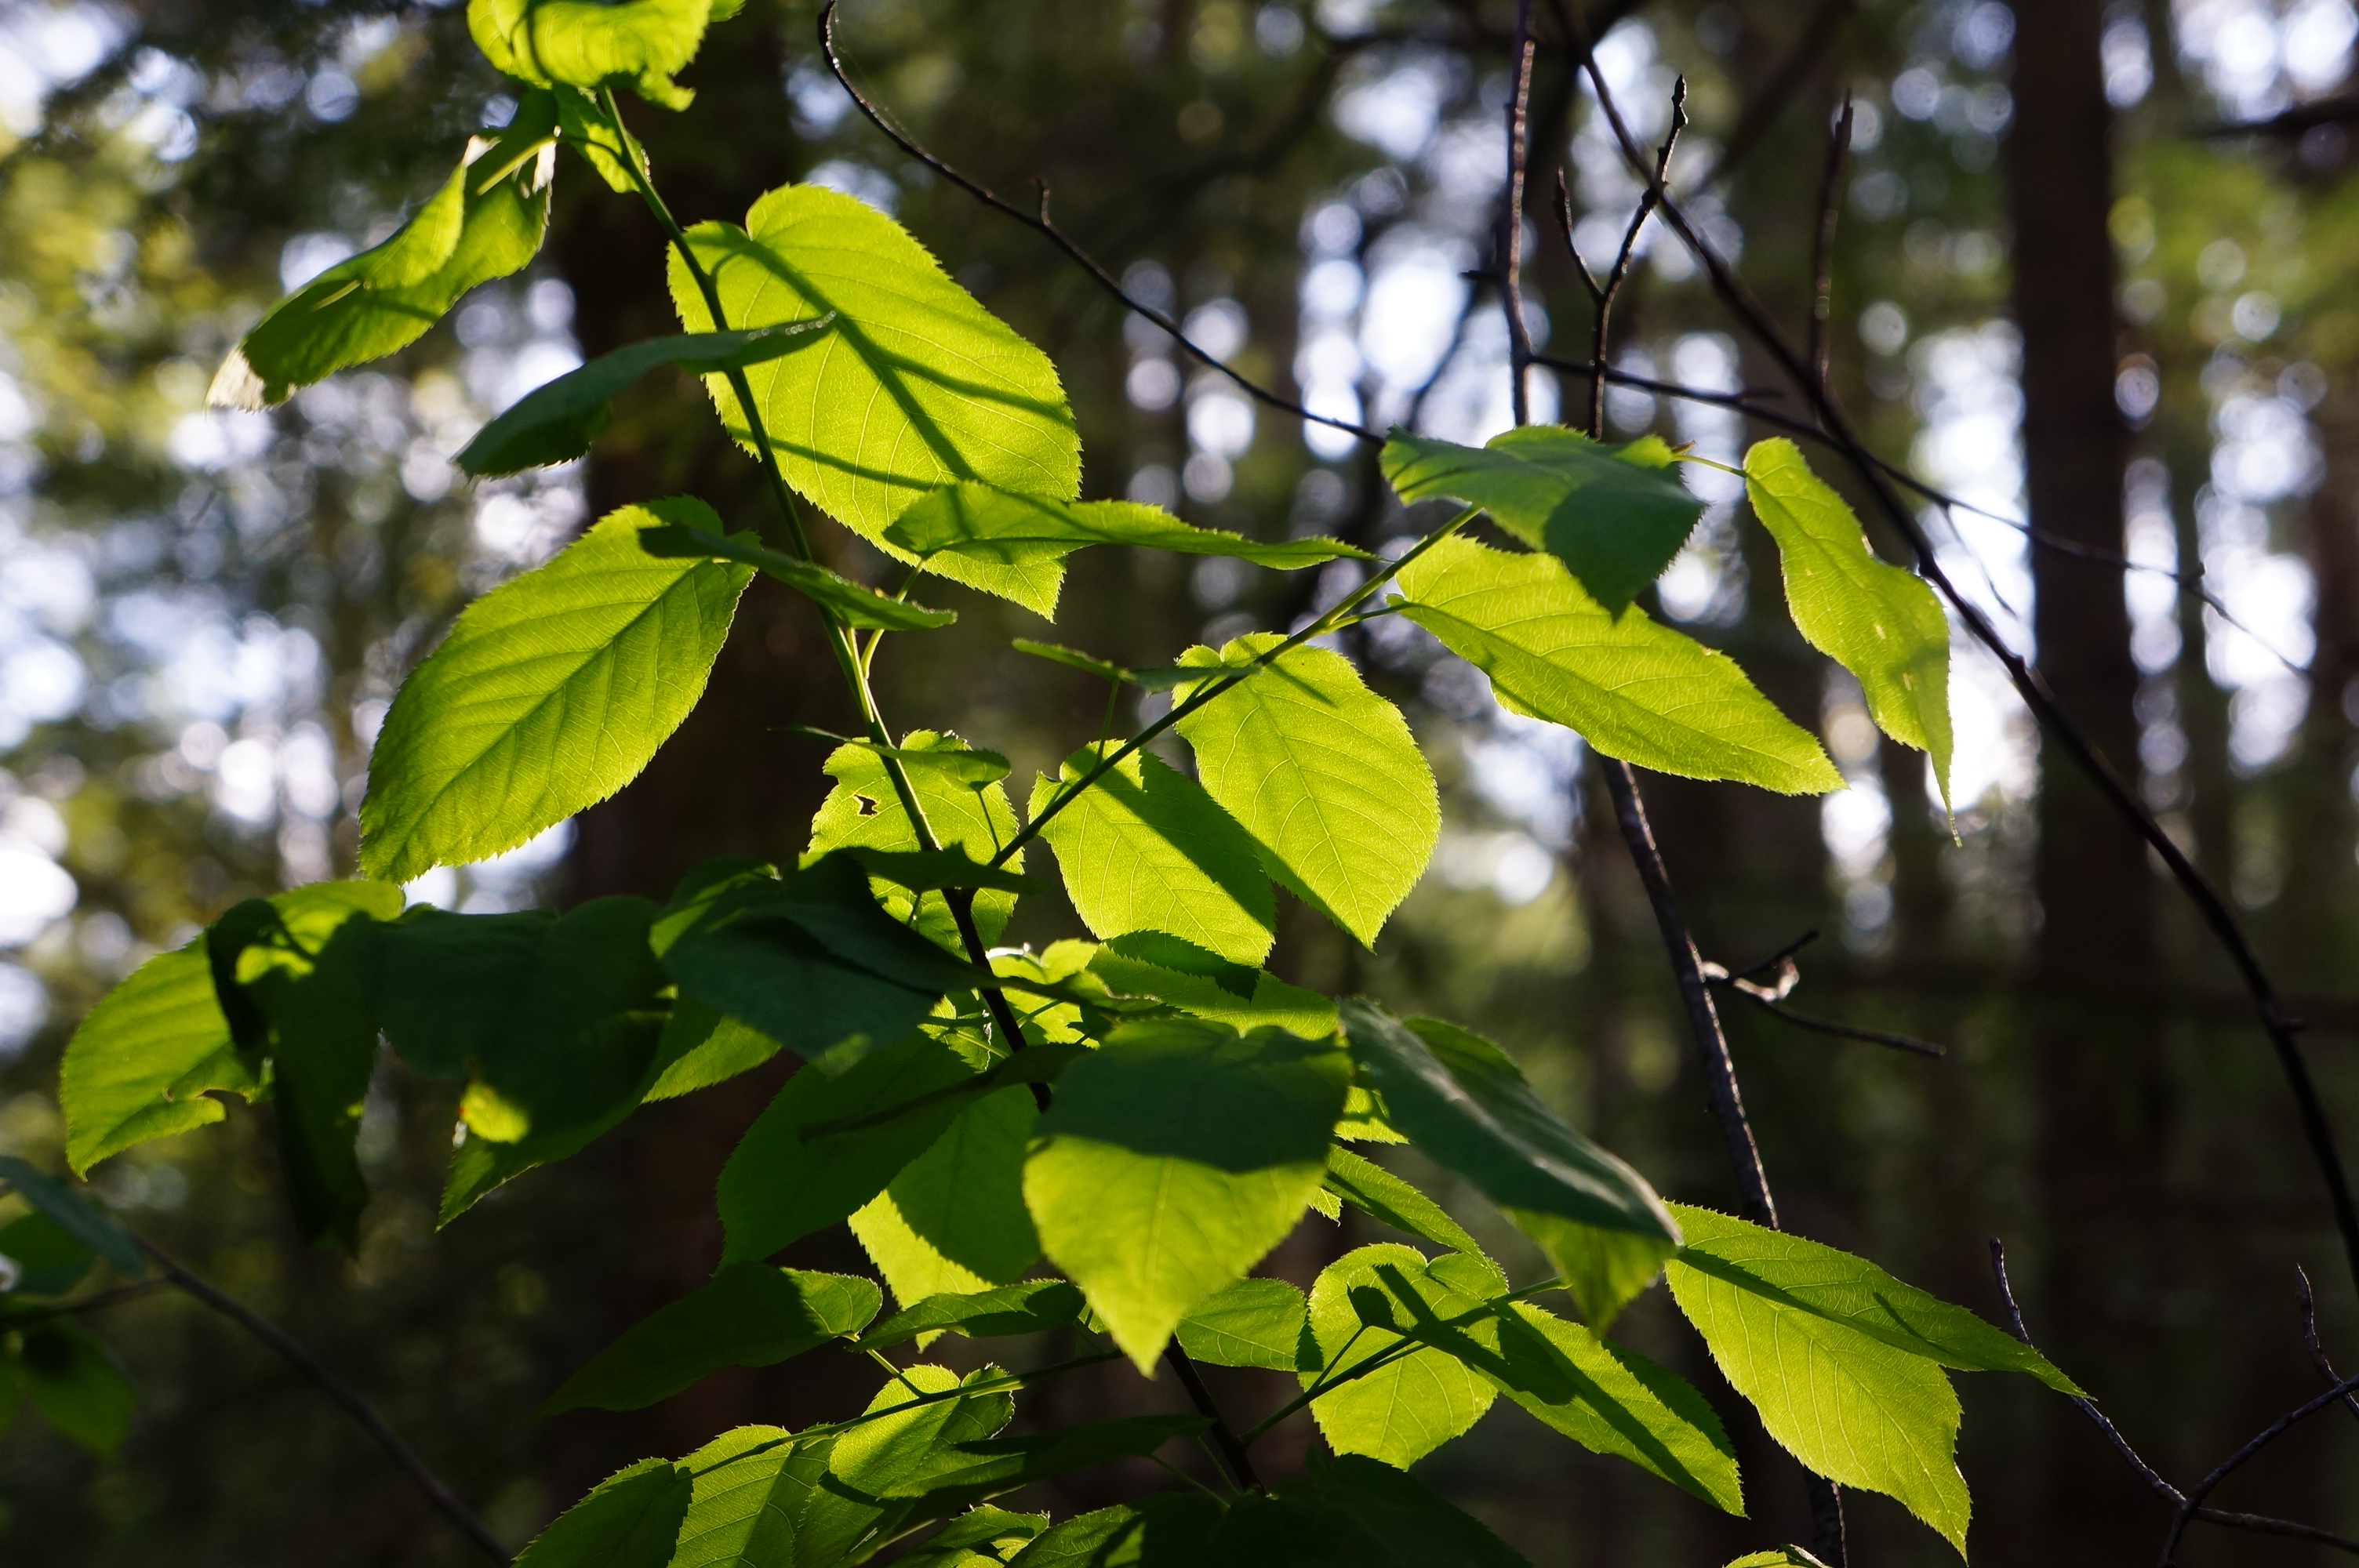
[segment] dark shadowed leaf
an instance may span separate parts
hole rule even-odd
[[[875,1282],[855,1277],[742,1263],[724,1265],[709,1283],[634,1325],[572,1375],[537,1411],[543,1416],[580,1407],[633,1411],[667,1397],[728,1366],[770,1366],[836,1339],[856,1335],[875,1315],[883,1299]]]

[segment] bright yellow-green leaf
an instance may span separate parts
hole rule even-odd
[[[552,1521],[516,1559],[516,1568],[666,1568],[672,1556],[691,1497],[691,1470],[659,1459],[646,1459],[616,1472]]]
[[[1338,1026],[1335,1002],[1319,993],[1285,982],[1263,969],[1225,960],[1191,943],[1158,932],[1140,930],[1092,947],[1087,968],[1116,993],[1151,997],[1194,1015],[1227,1024],[1242,1032],[1261,1026],[1277,1027],[1310,1039],[1332,1035]]]
[[[695,57],[713,6],[706,0],[470,0],[469,30],[490,62],[502,72],[538,86],[571,85],[588,89],[625,82],[649,102],[674,110],[686,108],[693,95],[669,80]]]
[[[1478,1243],[1430,1197],[1388,1170],[1339,1144],[1330,1149],[1324,1187],[1362,1212],[1397,1229],[1444,1248],[1481,1258],[1487,1257]]]
[[[1915,574],[1878,560],[1868,547],[1860,522],[1842,497],[1815,475],[1794,443],[1779,437],[1755,444],[1745,458],[1747,493],[1756,513],[1778,543],[1789,612],[1804,638],[1858,678],[1869,712],[1880,728],[1897,741],[1928,753],[1946,803],[1953,739],[1949,705],[1949,625],[1932,587]]]
[[[1440,806],[1431,770],[1398,708],[1368,689],[1349,662],[1331,650],[1303,646],[1287,651],[1255,678],[1238,683],[1179,722],[1178,729],[1193,749],[1202,786],[1252,834],[1266,869],[1277,881],[1367,946],[1426,868],[1440,836]],[[1181,665],[1216,670],[1245,667],[1284,641],[1276,633],[1254,633],[1233,641],[1219,651],[1197,647],[1181,655]],[[1174,701],[1184,701],[1199,688],[1193,685],[1175,689]]]
[[[1631,610],[1615,618],[1591,598],[1552,556],[1507,554],[1462,538],[1451,538],[1407,566],[1397,580],[1405,614],[1488,675],[1502,703],[1517,711],[1569,726],[1607,756],[1681,776],[1740,781],[1789,795],[1841,789],[1843,781],[1816,740],[1772,706],[1733,660]]]
[[[745,372],[788,481],[820,507],[903,560],[910,554],[885,540],[885,528],[925,493],[970,480],[1019,493],[1072,500],[1080,483],[1079,439],[1056,370],[1046,355],[985,310],[899,224],[851,195],[802,184],[775,189],[754,203],[744,230],[711,222],[689,231],[690,243],[715,280],[729,327],[737,330],[837,315],[833,328],[816,348]],[[714,325],[700,290],[675,254],[670,287],[683,323],[693,332]],[[707,379],[732,434],[748,439],[745,420],[724,380]]]
[[[1016,821],[1004,784],[994,779],[978,784],[952,766],[928,767],[927,758],[952,763],[984,757],[957,735],[922,730],[908,732],[896,751],[904,762],[914,793],[939,844],[986,863],[1016,832]],[[824,770],[836,783],[813,819],[805,861],[839,849],[915,851],[920,843],[876,750],[855,741],[840,747],[828,757]],[[951,951],[965,952],[951,912],[939,891],[917,894],[884,877],[872,877],[870,886],[889,915],[907,924],[915,906],[917,929]],[[985,942],[996,942],[1016,905],[1016,893],[985,888],[974,895],[973,915]],[[1007,869],[1022,871],[1024,856],[1017,855]]]
[[[1234,1281],[1200,1303],[1180,1322],[1176,1333],[1181,1346],[1194,1360],[1223,1366],[1256,1368],[1290,1372],[1299,1369],[1307,1354],[1302,1340],[1307,1325],[1307,1302],[1302,1291],[1282,1280],[1248,1278]]]
[[[60,1103],[67,1122],[67,1161],[77,1173],[133,1145],[219,1121],[226,1113],[213,1091],[231,1092],[251,1100],[262,1088],[260,1077],[235,1052],[217,1000],[201,936],[181,948],[155,956],[101,1000],[75,1031],[60,1065]]]
[[[1083,1290],[1117,1345],[1148,1375],[1180,1319],[1200,1302],[1251,1268],[1293,1227],[1320,1183],[1330,1130],[1342,1106],[1349,1063],[1335,1047],[1265,1028],[1245,1037],[1207,1021],[1160,1019],[1126,1023],[1064,1071],[1025,1173],[1025,1195],[1048,1256]]]
[[[1310,1321],[1321,1367],[1299,1374],[1305,1388],[1331,1380],[1400,1344],[1420,1324],[1474,1313],[1508,1288],[1489,1260],[1456,1252],[1431,1260],[1405,1245],[1383,1244],[1357,1249],[1321,1271],[1310,1292]],[[1312,1400],[1311,1409],[1322,1434],[1336,1453],[1364,1454],[1402,1469],[1471,1428],[1495,1400],[1497,1390],[1462,1358],[1438,1348],[1419,1347]],[[1479,1316],[1452,1336],[1495,1354],[1499,1325],[1495,1318]]]
[[[690,498],[677,498],[613,512],[551,561],[489,592],[464,610],[448,637],[402,685],[375,744],[362,815],[362,863],[370,876],[405,882],[439,865],[471,862],[514,848],[630,783],[698,700],[752,570],[739,564],[654,558],[638,546],[641,528],[676,521],[719,528],[710,507]]]
[[[1238,964],[1256,965],[1274,942],[1275,900],[1252,837],[1201,787],[1145,750],[1124,759],[1049,820],[1040,834],[1054,850],[1069,896],[1084,924],[1103,940],[1138,931],[1163,932]],[[1036,818],[1057,795],[1083,778],[1115,744],[1105,741],[1069,756],[1057,781],[1039,776],[1029,806]]]
[[[1067,554],[1094,545],[1124,545],[1193,555],[1227,556],[1288,571],[1344,557],[1365,557],[1359,549],[1325,537],[1265,543],[1223,531],[1194,527],[1159,508],[1129,502],[1072,502],[1044,495],[1014,493],[971,481],[936,491],[908,509],[886,531],[886,540],[922,560],[927,570],[1005,597],[1047,618],[1054,619]]]
[[[1016,1280],[1039,1258],[1041,1245],[1025,1205],[1022,1185],[1027,1148],[1038,1111],[1027,1087],[1018,1086],[996,1091],[963,1107],[932,1147],[905,1166],[882,1193],[850,1217],[850,1225],[904,1309],[932,1295],[978,1292]]]

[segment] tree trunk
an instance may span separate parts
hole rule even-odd
[[[2152,970],[2153,887],[2145,848],[2052,744],[2043,758],[2035,884],[2041,911],[2031,1018],[2045,1116],[2038,1151],[2048,1217],[2042,1340],[2109,1398],[2136,1406],[2137,1344],[2147,1339],[2161,1149],[2148,1111],[2155,1055],[2142,993]],[[2122,549],[2125,433],[2113,396],[2116,356],[2109,124],[2101,59],[2103,0],[2015,0],[2014,123],[2007,146],[2015,311],[2023,337],[2024,443],[2029,517],[2038,528],[2106,553]],[[2118,570],[2053,551],[2033,552],[2038,662],[2065,707],[2115,764],[2134,771],[2137,735],[2126,611]],[[2092,1563],[2126,1561],[2150,1503],[2117,1458],[2071,1427],[2078,1413],[2060,1404],[2049,1433],[2050,1505],[2039,1555]]]

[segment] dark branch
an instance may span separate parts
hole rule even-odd
[[[1743,108],[1718,159],[1692,182],[1691,189],[1708,189],[1724,178],[1742,158],[1748,156],[1813,70],[1855,8],[1854,0],[1823,0],[1791,49]]]
[[[2036,668],[2006,643],[1980,608],[1960,592],[1938,561],[1930,543],[1832,395],[1716,251],[1704,242],[1649,168],[1646,156],[1627,129],[1602,73],[1591,59],[1589,77],[1628,163],[1656,188],[1664,217],[1705,270],[1723,303],[1810,400],[1821,427],[1869,487],[1888,520],[1915,553],[1919,571],[1950,601],[1971,633],[1996,657],[2029,708],[2117,813],[2159,856],[2235,965],[2278,1060],[2336,1220],[2354,1281],[2359,1281],[2359,1210],[2330,1122],[2290,1019],[2272,980],[2227,903],[2060,704]]]
[[[144,1238],[134,1238],[140,1249],[173,1284],[236,1324],[274,1350],[357,1422],[434,1505],[490,1557],[503,1564],[511,1561],[509,1552],[491,1529],[428,1468],[367,1400],[327,1369],[307,1348],[260,1314],[187,1269]]]
[[[1265,1489],[1253,1466],[1245,1443],[1226,1421],[1190,1357],[1175,1338],[1168,1346],[1164,1355],[1197,1411],[1213,1422],[1210,1434],[1233,1486],[1240,1491],[1260,1491]]]
[[[1809,361],[1821,386],[1827,384],[1830,348],[1828,330],[1832,301],[1832,272],[1843,175],[1848,161],[1854,125],[1854,106],[1847,93],[1831,135],[1821,193],[1820,216],[1814,237],[1811,307],[1808,337]]]
[[[2342,1380],[2324,1347],[2319,1332],[2314,1297],[2306,1271],[2297,1267],[2297,1300],[2303,1321],[2305,1344],[2324,1382],[2332,1386]],[[2355,1418],[2359,1418],[2359,1395],[2346,1397],[2345,1403]]]

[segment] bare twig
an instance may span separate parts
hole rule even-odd
[[[2145,1461],[2091,1399],[2070,1395],[2071,1402],[2096,1425],[2109,1444],[2153,1491],[2174,1509],[2174,1524],[2163,1560],[2167,1565],[2188,1520],[2196,1519],[2225,1527],[2311,1541],[2359,1555],[2359,1542],[2316,1527],[2270,1517],[2215,1509],[2201,1506],[2201,1496],[2250,1454],[2245,1454],[2223,1468],[2194,1495],[2182,1493]],[[2036,1349],[2012,1291],[2002,1242],[1994,1237],[1988,1243],[1995,1277],[2013,1335],[2027,1346]],[[2307,1407],[2246,1446],[2253,1452],[2308,1411]]]
[[[171,1283],[166,1279],[149,1278],[114,1286],[75,1300],[27,1308],[12,1307],[0,1316],[0,1330],[19,1328],[40,1322],[99,1312],[128,1301],[149,1295]]]
[[[1843,174],[1848,161],[1854,125],[1854,104],[1847,93],[1832,131],[1821,188],[1819,222],[1814,235],[1811,306],[1809,327],[1809,361],[1820,384],[1823,386],[1828,377],[1830,347],[1828,330],[1832,300],[1832,271]]]
[[[1812,15],[1791,49],[1741,110],[1724,146],[1715,162],[1692,181],[1691,189],[1709,189],[1723,180],[1744,157],[1748,156],[1821,60],[1855,8],[1855,0],[1825,0]]]
[[[1240,1491],[1259,1491],[1265,1489],[1252,1464],[1245,1442],[1223,1416],[1210,1390],[1190,1357],[1175,1338],[1168,1345],[1164,1355],[1191,1402],[1213,1422],[1210,1434],[1233,1486]]]
[[[2314,1295],[2305,1270],[2297,1267],[2297,1299],[2303,1323],[2305,1344],[2324,1382],[2332,1386],[2342,1380],[2323,1346],[2318,1326]],[[2346,1397],[2345,1403],[2355,1418],[2359,1418],[2359,1395]]]
[[[2351,1378],[2334,1385],[2265,1428],[2188,1491],[2178,1510],[2158,1561],[2161,1568],[2169,1568],[2188,1523],[2203,1512],[2201,1501],[2229,1476],[2292,1427],[2314,1414],[2359,1392],[2359,1378]],[[2350,1548],[2359,1552],[2359,1544]]]
[[[2288,1014],[2273,981],[2226,903],[2058,700],[2036,667],[2006,643],[1979,607],[1959,591],[1941,567],[1928,538],[1836,402],[1718,252],[1705,242],[1653,174],[1645,153],[1628,131],[1602,73],[1591,59],[1588,74],[1628,163],[1657,189],[1664,217],[1707,273],[1723,303],[1810,400],[1821,427],[1867,485],[1887,519],[1913,549],[1919,571],[1948,600],[1969,632],[1996,657],[2029,708],[2117,813],[2158,855],[2237,968],[2280,1065],[2330,1203],[2354,1281],[2359,1283],[2359,1210],[2330,1121],[2297,1036],[2299,1022]]]
[[[1536,44],[1531,32],[1531,0],[1517,0],[1512,85],[1506,112],[1509,166],[1501,247],[1501,287],[1510,345],[1511,404],[1514,425],[1520,427],[1529,423],[1527,373],[1532,350],[1523,308],[1521,282],[1524,197],[1527,173],[1529,86]]]
[[[179,1263],[152,1242],[135,1237],[137,1245],[170,1282],[237,1325],[278,1354],[321,1391],[327,1399],[345,1411],[408,1476],[425,1497],[490,1557],[503,1564],[511,1561],[509,1552],[488,1525],[436,1476],[365,1398],[334,1375],[304,1346],[263,1316]]]

